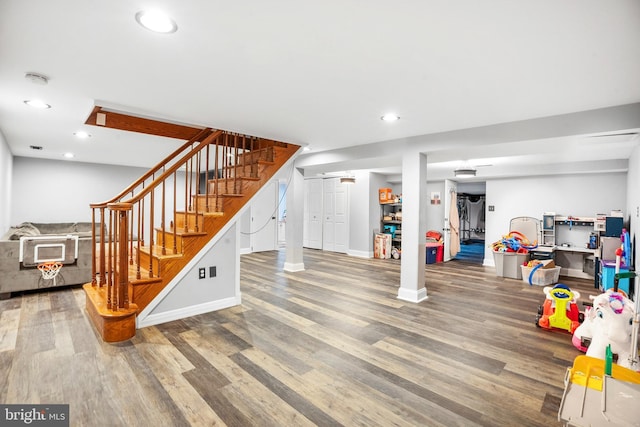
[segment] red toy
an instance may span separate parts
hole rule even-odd
[[[584,318],[584,315],[578,310],[577,301],[580,295],[577,291],[571,291],[569,287],[563,284],[558,284],[552,287],[550,286],[543,287],[546,297],[544,304],[538,308],[538,314],[536,318],[536,326],[548,329],[558,329],[565,330],[573,334]]]

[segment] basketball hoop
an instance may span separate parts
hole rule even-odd
[[[44,280],[53,280],[53,286],[56,286],[56,277],[63,265],[61,262],[45,262],[38,265],[37,267],[40,271]]]

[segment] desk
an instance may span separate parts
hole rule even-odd
[[[593,279],[594,275],[584,271],[585,259],[590,256],[596,257],[598,249],[591,249],[574,246],[569,247],[563,246],[550,246],[548,247],[544,247],[543,251],[553,252],[556,265],[561,267],[560,275],[579,278]]]

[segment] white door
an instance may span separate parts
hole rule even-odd
[[[322,250],[335,251],[335,179],[323,179],[323,218]]]
[[[349,197],[348,188],[348,184],[341,184],[338,177],[337,178],[325,179],[323,185],[323,202],[324,206],[323,211],[323,234],[322,249],[335,252],[347,253],[348,247],[348,237],[349,233],[348,224],[349,207],[348,203]]]
[[[277,246],[277,227],[276,210],[278,194],[278,181],[274,180],[266,184],[262,190],[253,200],[251,206],[251,240],[252,252],[275,250]]]
[[[310,179],[305,181],[305,213],[303,232],[303,246],[315,249],[322,249],[323,227],[323,179]]]
[[[348,216],[349,184],[341,184],[338,179],[335,180],[334,203],[334,252],[348,253],[348,237],[349,233],[348,226]]]
[[[444,199],[444,225],[443,229],[444,245],[444,262],[451,260],[450,252],[451,238],[450,218],[452,198],[452,193],[457,193],[457,183],[453,181],[449,180],[445,180]]]

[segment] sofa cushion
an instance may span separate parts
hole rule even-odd
[[[34,226],[39,230],[40,234],[64,235],[75,232],[75,223],[33,223]]]
[[[10,227],[9,231],[2,236],[1,240],[20,240],[21,237],[26,236],[36,236],[41,234],[38,228],[34,224],[27,222],[21,224],[14,227]]]

